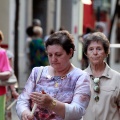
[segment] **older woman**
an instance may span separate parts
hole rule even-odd
[[[58,31],[60,32],[53,33],[48,39],[45,44],[50,66],[45,66],[43,69],[41,76],[39,80],[36,85],[36,78],[40,67],[37,67],[33,68],[32,72],[25,86],[24,90],[21,94],[18,99],[16,108],[17,110],[18,116],[23,120],[31,120],[32,118],[33,117],[34,120],[64,120],[62,119],[69,120],[79,120],[85,113],[85,111],[88,105],[90,97],[90,89],[89,82],[90,78],[88,74],[87,73],[72,65],[70,61],[74,54],[75,47],[74,45],[72,36],[66,31]],[[29,101],[31,100],[37,104],[37,108],[34,115],[35,116],[31,116],[30,105],[31,107],[31,105]]]
[[[109,47],[110,45],[108,40],[104,34],[100,32],[96,32],[87,36],[84,42],[84,52],[87,57],[89,60],[89,65],[87,69],[84,70],[87,72],[88,72],[91,78],[91,97],[86,113],[83,118],[83,120],[120,120],[120,114],[119,110],[120,106],[120,73],[110,68],[106,62],[105,61],[105,60],[109,53]]]

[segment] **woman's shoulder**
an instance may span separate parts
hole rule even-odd
[[[89,84],[90,82],[90,78],[89,74],[85,71],[81,69],[76,67],[76,69],[75,67],[73,71],[72,71],[70,76],[74,78],[74,81],[76,79],[77,80],[77,84],[83,84],[81,83]]]
[[[46,72],[47,71],[49,66],[41,66],[39,67],[34,67],[32,70],[32,72],[38,73],[42,68],[43,70],[41,71]]]
[[[120,73],[116,70],[112,68],[106,63],[106,66],[105,71],[107,74],[107,76],[111,76],[111,77],[115,76],[119,76],[120,78]]]
[[[110,67],[109,68],[109,75],[116,76],[120,77],[120,72],[119,72],[115,70]]]
[[[0,53],[6,53],[6,50],[4,48],[0,48]]]
[[[4,57],[5,55],[6,57],[6,50],[2,48],[0,48],[0,56]]]
[[[87,75],[89,74],[85,71],[77,67],[74,67],[74,68],[69,74],[77,76]]]
[[[9,50],[6,51],[8,58],[13,58],[14,57],[13,53]]]

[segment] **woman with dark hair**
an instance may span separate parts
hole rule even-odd
[[[103,33],[99,32],[95,32],[87,36],[84,41],[84,52],[87,57],[89,61],[89,66],[84,70],[87,72],[88,72],[91,78],[91,98],[85,115],[83,118],[83,120],[120,120],[120,79],[120,73],[110,68],[106,62],[106,59],[110,51],[110,45],[109,41],[105,35]]]
[[[44,67],[41,76],[36,85],[36,80],[40,67],[37,67],[33,68],[30,77],[29,77],[27,82],[23,91],[20,95],[18,99],[16,107],[17,113],[20,119],[25,120],[32,120],[30,119],[39,120],[53,120],[51,119],[58,120],[79,120],[85,113],[85,111],[89,102],[90,96],[89,75],[88,77],[87,73],[78,68],[73,65],[70,61],[74,54],[75,46],[73,40],[74,40],[72,36],[68,31],[60,31],[52,34],[45,43],[46,51],[47,52],[50,65]],[[31,111],[30,109],[31,103],[28,101],[31,101],[37,104],[37,108],[35,111],[34,116],[31,115]]]

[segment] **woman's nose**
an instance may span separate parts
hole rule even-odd
[[[54,56],[52,56],[51,60],[54,61],[56,61],[56,57]]]
[[[95,48],[93,51],[93,54],[97,54],[97,50]]]

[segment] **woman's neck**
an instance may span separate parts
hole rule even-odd
[[[54,70],[51,66],[50,70],[51,68],[51,72],[50,72],[52,76],[61,76],[62,77],[67,75],[65,74],[68,74],[74,67],[74,66],[70,64],[63,70],[58,71],[60,70]]]
[[[94,77],[100,77],[103,73],[105,69],[106,64],[103,62],[104,63],[93,65],[92,63],[91,66],[90,66]]]
[[[71,64],[67,66],[64,70],[58,71],[54,70],[54,76],[66,76],[66,74],[70,72],[72,68],[72,65]]]

